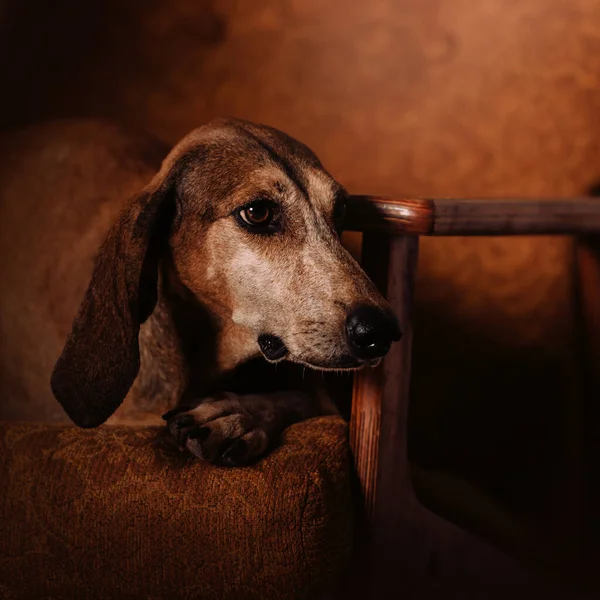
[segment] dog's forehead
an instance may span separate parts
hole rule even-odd
[[[278,130],[270,127],[237,120],[219,120],[193,132],[178,145],[180,160],[185,169],[185,179],[190,183],[196,184],[201,179],[210,178],[212,185],[217,185],[224,196],[236,189],[245,186],[259,186],[262,182],[272,185],[286,183],[296,188],[306,200],[329,205],[341,187],[326,171],[317,157],[306,145]]]
[[[180,156],[186,154],[191,154],[207,147],[217,154],[228,155],[231,159],[234,155],[241,159],[245,155],[253,161],[261,157],[265,160],[286,160],[294,162],[299,166],[305,166],[319,169],[323,168],[318,158],[311,149],[301,142],[279,130],[271,127],[234,119],[218,119],[193,131],[181,140],[176,148],[176,153]]]
[[[320,161],[308,146],[285,133],[273,127],[255,124],[247,121],[237,120],[226,120],[222,127],[216,126],[216,132],[230,132],[252,145],[256,144],[268,155],[272,158],[277,158],[281,160],[292,160],[314,168],[322,168]]]

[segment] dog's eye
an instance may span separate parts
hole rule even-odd
[[[253,231],[264,233],[272,232],[275,230],[277,211],[277,204],[268,200],[257,200],[245,206],[237,211],[238,220],[247,228]]]
[[[263,225],[272,219],[272,208],[265,202],[257,202],[241,210],[240,215],[244,221],[250,225]]]

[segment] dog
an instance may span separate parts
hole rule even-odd
[[[401,335],[399,324],[388,304],[339,240],[347,193],[308,147],[276,129],[236,119],[217,119],[189,133],[171,149],[154,138],[99,120],[66,120],[33,126],[3,137],[0,170],[1,335],[0,378],[4,395],[0,417],[14,419],[70,420],[88,429],[106,423],[165,424],[178,445],[199,458],[222,465],[246,465],[258,459],[274,445],[282,429],[295,422],[337,410],[322,390],[308,391],[286,374],[287,387],[273,386],[275,370],[284,375],[289,366],[318,370],[350,370],[377,363]],[[254,373],[255,387],[242,385],[243,373]]]

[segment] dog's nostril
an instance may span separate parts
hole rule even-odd
[[[258,343],[262,353],[269,360],[277,360],[283,358],[288,354],[288,350],[281,338],[273,335],[265,334],[261,334],[258,338]]]
[[[349,315],[346,321],[346,330],[348,339],[356,357],[365,360],[382,357],[387,353],[393,341],[398,341],[402,336],[395,318],[376,307],[361,305],[354,309]]]

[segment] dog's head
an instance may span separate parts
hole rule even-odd
[[[217,354],[220,369],[231,368],[261,352],[270,361],[285,359],[320,369],[350,369],[378,361],[401,336],[395,316],[367,276],[340,243],[339,234],[346,193],[307,147],[275,129],[237,120],[218,120],[189,134],[172,151],[151,183],[128,205],[100,250],[91,282],[52,378],[52,390],[72,419],[81,426],[97,426],[106,420],[123,400],[139,371],[138,327],[151,315],[157,300],[158,264],[167,261],[170,275],[180,290],[213,314],[217,329]]]

